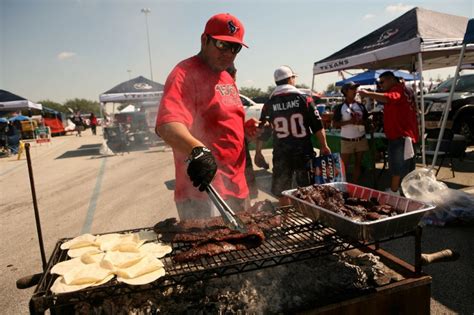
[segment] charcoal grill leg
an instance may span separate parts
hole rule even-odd
[[[376,250],[379,250],[380,248],[380,244],[377,240],[377,243],[376,241],[374,245]]]
[[[421,254],[422,254],[421,249],[421,241],[422,231],[422,227],[418,225],[416,228],[415,233],[415,273],[417,274],[421,274],[422,269],[422,265]]]
[[[40,250],[41,257],[42,261],[43,271],[46,271],[47,266],[45,253],[43,240],[40,220],[37,200],[36,195],[34,179],[33,175],[33,171],[30,153],[30,144],[26,143],[25,147],[29,177],[33,203],[35,218],[37,231]]]

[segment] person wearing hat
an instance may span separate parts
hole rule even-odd
[[[244,26],[237,18],[227,13],[213,15],[207,22],[201,38],[201,48],[198,54],[179,63],[171,72],[166,81],[156,120],[156,133],[173,149],[175,168],[176,184],[174,197],[180,219],[206,218],[220,214],[204,191],[211,182],[216,190],[234,211],[244,210],[249,204],[249,193],[245,177],[244,123],[245,114],[235,82],[226,69],[231,66],[243,46],[248,47],[243,41],[244,35]],[[245,133],[252,136],[256,131],[256,120],[246,122]]]
[[[353,155],[354,157],[354,164],[352,174],[352,183],[358,184],[361,171],[362,159],[365,152],[369,150],[368,141],[366,138],[365,124],[368,118],[368,113],[364,105],[356,101],[355,98],[359,85],[351,81],[346,83],[342,86],[341,91],[345,98],[344,102],[334,108],[333,127],[341,129],[340,135],[341,137],[341,157],[347,169],[348,166]]]
[[[271,94],[269,100],[264,104],[260,119],[262,125],[267,122],[271,125],[273,132],[273,167],[271,192],[279,198],[281,206],[289,204],[289,200],[280,193],[285,190],[291,189],[293,174],[295,174],[297,186],[307,186],[312,184],[311,177],[306,166],[308,162],[315,154],[311,140],[311,134],[315,134],[321,145],[321,154],[324,155],[332,153],[326,142],[325,131],[318,111],[311,97],[306,95],[295,87],[297,74],[288,66],[281,66],[274,71],[274,79],[277,86]],[[261,151],[256,151],[255,160],[264,159]],[[261,142],[267,140],[259,137],[257,147],[261,147]]]
[[[391,180],[390,187],[387,191],[398,195],[401,181],[406,174],[415,169],[415,160],[413,152],[413,143],[417,143],[419,135],[418,130],[417,113],[414,93],[400,82],[393,72],[387,71],[379,75],[379,82],[384,92],[382,93],[359,90],[360,97],[369,97],[384,103],[384,130],[388,143],[388,150],[389,168],[391,175]]]

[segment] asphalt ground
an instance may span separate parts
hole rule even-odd
[[[51,144],[32,144],[31,151],[34,177],[46,256],[48,260],[59,238],[72,237],[85,233],[101,233],[153,226],[157,221],[178,215],[173,201],[174,171],[170,149],[162,145],[146,150],[138,148],[122,155],[103,156],[98,152],[103,142],[100,129],[95,137],[87,130],[81,138],[73,135],[53,138]],[[18,278],[43,271],[39,247],[26,159],[23,154],[19,160],[14,156],[0,158],[0,236],[1,244],[0,269],[2,277],[0,281],[0,314],[28,314],[28,303],[35,289],[17,290],[15,284]],[[474,310],[474,230],[471,226],[433,227],[423,228],[422,252],[433,252],[446,248],[454,249],[462,255],[458,261],[433,264],[422,269],[433,277],[431,309],[433,314],[472,314]],[[443,166],[438,177],[451,187],[474,193],[474,147],[469,152],[463,161],[455,160],[455,178],[451,174],[449,168]],[[410,263],[414,262],[414,243],[410,237],[381,244],[384,248]],[[271,178],[270,170],[258,169],[255,166],[258,192],[252,201],[268,199],[276,201],[269,193]],[[388,186],[388,172],[384,170],[376,188],[382,190]],[[271,163],[271,150],[264,150],[267,161]],[[371,185],[371,175],[366,172],[363,178]],[[382,165],[378,164],[379,171]]]

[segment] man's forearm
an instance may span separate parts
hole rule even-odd
[[[192,135],[184,124],[176,122],[171,122],[156,127],[155,131],[164,141],[174,149],[186,155],[190,153],[194,147],[199,146],[205,146],[201,141],[197,139]]]
[[[322,148],[323,147],[328,147],[325,133],[325,129],[324,128],[320,130],[315,134]]]
[[[388,100],[388,98],[382,93],[374,92],[364,91],[364,93],[360,93],[362,97],[368,97],[376,100],[382,102],[387,102]]]

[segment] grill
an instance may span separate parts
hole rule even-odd
[[[61,244],[69,239],[60,239],[56,245],[42,277],[30,301],[30,310],[32,314],[41,313],[50,308],[59,308],[85,301],[99,301],[108,297],[166,288],[166,287],[250,271],[317,257],[368,245],[358,241],[346,239],[337,234],[335,230],[324,226],[304,216],[293,207],[282,207],[275,210],[282,218],[282,225],[269,231],[264,242],[257,248],[221,254],[211,257],[202,258],[196,261],[185,263],[177,263],[172,259],[173,255],[190,248],[188,243],[172,243],[173,252],[162,260],[165,266],[166,276],[150,284],[139,286],[131,286],[118,282],[114,279],[100,286],[87,288],[76,292],[57,295],[52,294],[50,289],[57,276],[50,273],[51,268],[57,263],[68,259],[66,251],[60,249]],[[116,233],[132,233],[153,231],[152,228],[137,229],[121,231]],[[387,240],[407,236],[408,232],[401,235],[393,235]]]

